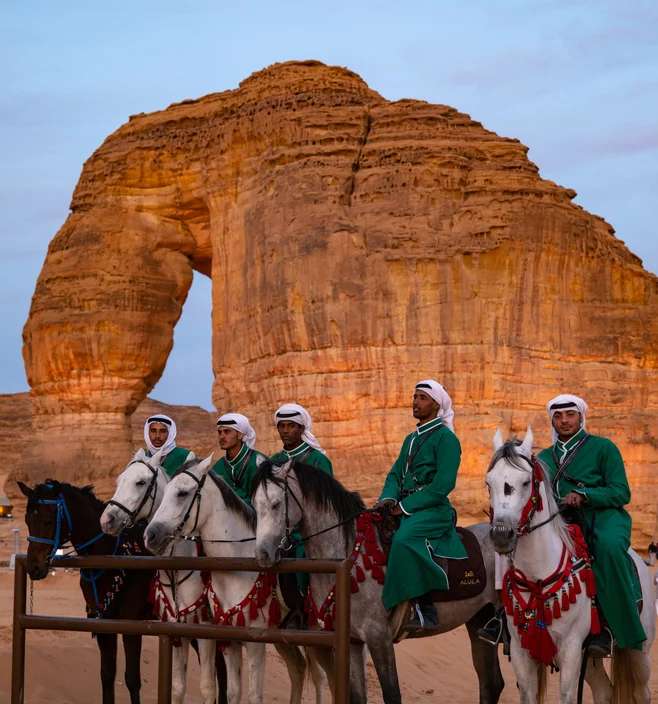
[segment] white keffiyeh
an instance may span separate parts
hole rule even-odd
[[[291,421],[301,425],[304,429],[302,436],[303,441],[315,449],[325,454],[317,439],[312,432],[312,420],[310,415],[304,407],[298,404],[292,403],[288,403],[283,405],[274,413],[274,422],[275,426],[281,421]]]
[[[548,415],[551,422],[552,442],[554,443],[558,440],[558,435],[552,423],[555,412],[563,410],[576,410],[580,413],[581,421],[580,428],[586,429],[586,416],[588,409],[587,403],[580,397],[570,394],[561,394],[550,400],[546,406]]]
[[[176,446],[176,437],[177,431],[176,424],[170,417],[163,414],[156,414],[147,419],[144,426],[144,439],[150,455],[153,456],[159,451],[161,451],[161,462]],[[160,448],[153,445],[149,435],[149,428],[152,423],[161,423],[168,427],[168,435],[164,444]]]
[[[242,440],[249,448],[253,449],[256,441],[256,433],[248,418],[242,414],[238,413],[225,413],[217,421],[217,427],[231,427],[243,435]]]
[[[433,379],[428,379],[417,382],[415,389],[424,393],[431,397],[439,406],[438,417],[442,420],[444,424],[454,432],[454,412],[451,398],[442,385]]]

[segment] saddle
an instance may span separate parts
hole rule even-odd
[[[456,529],[467,553],[467,559],[450,559],[433,556],[434,562],[446,572],[449,586],[449,591],[433,591],[431,595],[434,602],[458,601],[478,596],[485,588],[487,583],[487,576],[479,542],[473,533],[465,528],[457,527]],[[392,516],[388,507],[384,506],[380,511],[382,519],[377,525],[381,545],[387,561],[394,534],[400,524],[400,517]]]

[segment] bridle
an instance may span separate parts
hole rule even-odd
[[[189,518],[196,503],[196,513],[193,526],[187,535],[192,535],[196,532],[199,520],[200,510],[201,492],[208,474],[204,474],[200,479],[188,470],[183,470],[176,475],[186,475],[193,479],[197,486],[195,491],[183,517],[173,533],[173,537],[188,537],[182,535],[182,530]]]
[[[47,560],[49,564],[60,549],[69,541],[76,552],[79,553],[105,536],[102,530],[99,534],[79,545],[74,544],[72,539],[73,525],[71,515],[62,492],[60,492],[58,496],[52,499],[44,498],[40,498],[32,500],[38,505],[56,506],[56,520],[55,533],[53,538],[49,538],[40,536],[28,535],[27,540],[33,543],[51,545],[52,548]]]
[[[148,500],[151,499],[151,504],[146,519],[150,519],[153,513],[158,491],[157,480],[160,469],[152,466],[147,462],[143,460],[134,460],[128,465],[127,469],[134,464],[140,463],[146,466],[151,473],[151,478],[143,495],[139,503],[135,509],[131,510],[123,504],[115,499],[111,499],[107,502],[107,506],[115,506],[124,512],[128,517],[128,522],[125,527],[129,528],[133,526],[136,518]]]

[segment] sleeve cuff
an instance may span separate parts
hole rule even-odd
[[[589,503],[589,498],[585,489],[577,489],[573,491],[581,496],[582,496],[585,503]]]
[[[403,507],[402,503],[399,502],[397,505],[405,515],[410,516],[411,514]]]
[[[385,497],[383,496],[378,499],[381,502],[391,502],[396,503],[397,501],[397,499],[393,497]]]

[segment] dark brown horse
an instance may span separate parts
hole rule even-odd
[[[28,574],[33,581],[47,577],[52,559],[61,547],[69,543],[80,556],[140,554],[139,540],[132,541],[132,536],[109,537],[101,531],[99,520],[105,506],[94,494],[90,485],[81,488],[51,480],[32,488],[18,481],[19,488],[28,499],[25,518],[29,531],[27,565]],[[149,619],[151,610],[148,598],[153,572],[132,570],[80,570],[80,585],[85,601],[88,618],[137,619]],[[98,634],[96,638],[100,652],[101,662],[102,704],[115,704],[114,685],[116,672],[117,634]],[[126,667],[125,682],[130,694],[131,704],[139,704],[141,683],[140,667],[141,653],[141,636],[123,635]],[[136,529],[136,536],[143,532]]]

